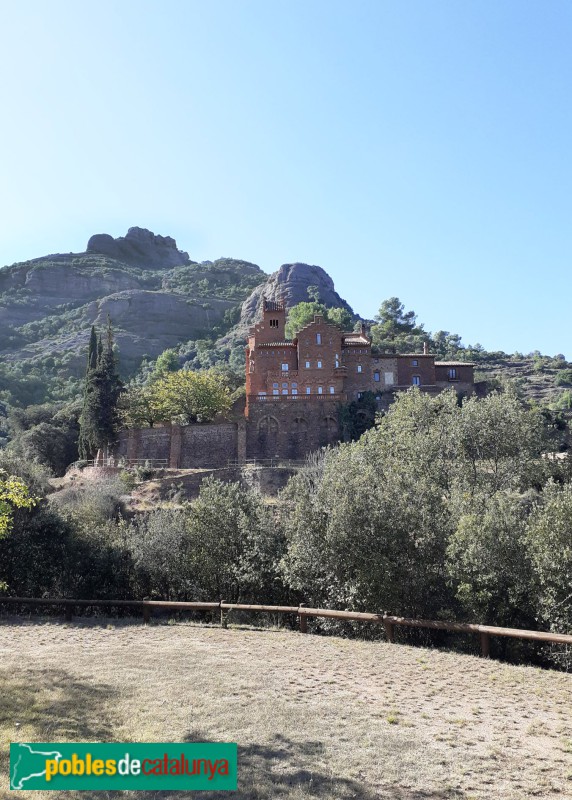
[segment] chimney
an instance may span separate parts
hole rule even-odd
[[[428,355],[429,353],[428,343],[425,341],[423,345],[423,353],[424,355]]]

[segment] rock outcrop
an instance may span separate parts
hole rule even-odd
[[[169,268],[190,264],[189,254],[178,249],[175,241],[172,237],[157,235],[145,228],[130,227],[125,237],[114,238],[108,234],[95,234],[88,240],[87,253],[100,253],[119,261],[137,266],[155,269],[164,267]]]
[[[242,305],[240,324],[244,327],[251,325],[259,319],[262,297],[274,301],[284,301],[288,309],[300,302],[309,301],[308,287],[316,287],[319,301],[328,307],[343,307],[353,314],[353,310],[339,295],[335,290],[333,280],[321,267],[302,263],[283,264],[267,281],[256,288]]]

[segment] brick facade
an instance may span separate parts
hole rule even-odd
[[[309,402],[322,402],[325,394],[331,401],[348,402],[357,399],[368,390],[379,396],[386,392],[417,385],[422,390],[435,393],[448,386],[453,386],[459,391],[467,394],[473,391],[473,365],[468,363],[436,362],[434,354],[372,354],[371,341],[363,326],[360,332],[344,332],[318,315],[300,331],[293,341],[286,340],[285,332],[286,312],[284,304],[264,301],[262,321],[250,330],[246,352],[246,417],[250,418],[251,410],[259,403],[299,401],[301,396]]]
[[[286,340],[286,310],[283,304],[264,301],[262,320],[250,330],[246,350],[246,401],[243,409],[237,405],[234,410],[234,421],[186,426],[160,426],[156,428],[122,431],[117,454],[133,460],[165,460],[172,468],[223,468],[231,461],[243,462],[252,459],[303,459],[308,453],[340,440],[339,405],[359,399],[364,392],[372,392],[377,396],[379,410],[387,408],[393,400],[394,392],[417,384],[422,391],[437,393],[451,386],[460,394],[468,395],[474,392],[473,365],[463,362],[436,362],[433,354],[372,354],[371,341],[364,328],[357,332],[345,332],[319,315],[302,329],[294,340]]]

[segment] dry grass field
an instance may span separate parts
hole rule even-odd
[[[7,745],[12,741],[237,741],[239,745],[239,793],[188,793],[201,798],[236,797],[252,800],[319,798],[406,800],[513,800],[572,797],[572,675],[511,665],[435,650],[307,635],[280,630],[225,629],[191,624],[170,625],[120,621],[63,623],[48,621],[19,622],[12,619],[0,622],[0,793],[2,797],[75,798],[76,793],[9,792]],[[76,798],[138,797],[145,800],[187,797],[187,793],[81,793]]]

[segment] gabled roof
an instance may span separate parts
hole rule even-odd
[[[371,345],[371,340],[363,333],[357,332],[352,332],[342,333],[342,339],[344,344],[357,345]]]

